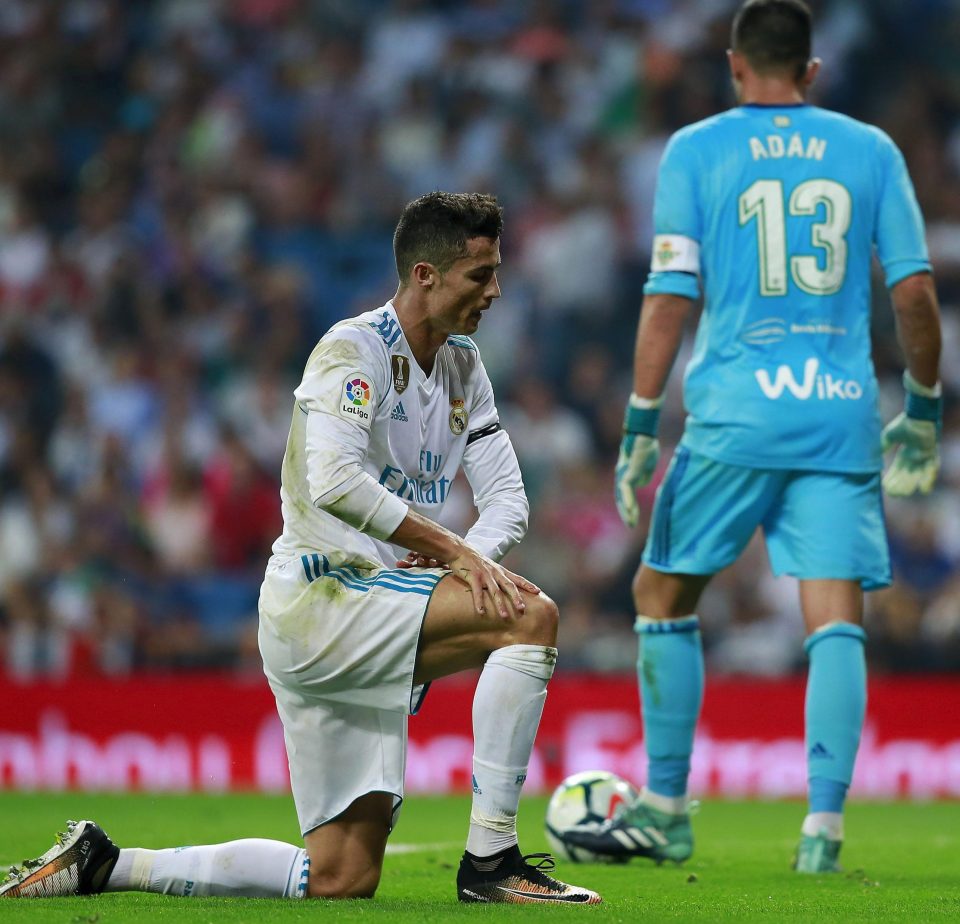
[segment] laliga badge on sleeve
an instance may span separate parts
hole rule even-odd
[[[370,383],[370,378],[361,372],[356,372],[350,374],[344,381],[340,397],[339,412],[342,417],[352,420],[368,428],[371,424],[375,407],[373,387]]]
[[[468,413],[465,407],[465,401],[462,399],[451,399],[451,409],[449,419],[450,429],[456,435],[460,435],[466,431],[468,419]]]
[[[391,371],[394,390],[399,394],[405,390],[409,381],[409,373],[410,369],[408,357],[402,354],[393,354],[391,357]]]

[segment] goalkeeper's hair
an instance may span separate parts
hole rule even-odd
[[[811,54],[812,19],[810,9],[803,0],[748,0],[739,9],[733,21],[731,36],[731,46],[733,50],[744,55],[753,70],[761,75],[787,72],[797,81],[804,76]]]
[[[393,241],[395,260],[401,283],[405,283],[413,267],[419,262],[431,263],[442,274],[458,259],[467,254],[467,241],[472,238],[483,237],[495,240],[501,236],[503,225],[502,209],[494,196],[480,193],[452,193],[435,191],[409,202],[403,210],[396,228]]]

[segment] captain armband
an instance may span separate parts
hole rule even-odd
[[[687,236],[674,234],[657,234],[654,238],[651,254],[651,262],[650,269],[652,273],[681,272],[697,275],[700,271],[700,249],[699,242]]]
[[[695,301],[700,297],[699,275],[700,271],[700,247],[698,242],[687,236],[672,234],[657,234],[654,239],[651,255],[650,273],[643,289],[644,295],[664,294],[681,296]]]
[[[490,436],[501,430],[501,426],[498,420],[477,430],[471,431],[468,436],[467,441],[468,446],[476,441],[485,437]]]

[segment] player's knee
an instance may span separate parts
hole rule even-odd
[[[537,597],[525,596],[526,607],[522,616],[516,620],[510,633],[512,644],[530,644],[554,646],[556,642],[559,619],[559,611],[556,602],[541,592]]]
[[[690,615],[695,612],[701,591],[709,579],[708,577],[665,574],[641,565],[632,582],[632,594],[636,614],[655,619],[675,619]]]
[[[643,568],[637,570],[632,581],[631,588],[635,611],[640,614],[655,618],[650,611],[658,609],[653,600],[648,586],[649,582],[646,574]]]
[[[308,897],[313,898],[343,899],[358,898],[373,898],[380,882],[381,868],[371,866],[360,870],[354,869],[341,869],[325,871],[316,871],[311,869],[308,885]]]

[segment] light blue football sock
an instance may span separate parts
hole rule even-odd
[[[809,658],[809,666],[805,706],[806,750],[808,762],[809,808],[811,813],[827,812],[842,813],[847,790],[851,782],[866,709],[866,668],[864,651],[865,633],[861,627],[850,623],[833,623],[809,635],[804,644],[804,649]]]
[[[639,637],[638,670],[645,744],[648,758],[647,789],[656,794],[669,797],[681,797],[686,794],[695,729],[702,703],[704,680],[703,654],[698,616],[693,615],[677,619],[657,620],[638,615],[634,629]]]

